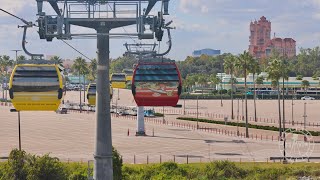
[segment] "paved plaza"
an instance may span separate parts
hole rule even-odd
[[[141,163],[173,160],[180,162],[185,163],[188,155],[188,162],[196,162],[213,160],[218,159],[226,159],[236,161],[266,161],[271,156],[281,156],[279,141],[248,139],[209,132],[174,126],[170,125],[172,123],[177,123],[180,121],[174,120],[174,115],[165,117],[170,123],[168,125],[159,124],[148,121],[146,123],[146,128],[147,136],[143,137],[135,137],[136,121],[125,117],[112,117],[112,127],[113,145],[118,149],[126,163]],[[21,112],[21,122],[22,148],[30,153],[41,154],[50,153],[64,161],[84,161],[93,160],[95,129],[95,114],[79,113],[70,113],[66,115],[57,114],[53,112]],[[8,156],[11,149],[18,147],[18,138],[17,113],[10,112],[10,107],[0,106],[0,157]],[[201,101],[200,105],[202,111],[216,112],[221,111],[228,114],[230,101],[224,101],[224,107],[220,107],[220,101]],[[258,101],[259,115],[263,111],[266,116],[276,116],[276,101]],[[121,91],[120,96],[119,105],[134,105],[132,96],[130,96],[129,91]],[[308,119],[316,116],[320,101],[308,101],[309,111]],[[313,150],[312,156],[320,156],[320,147],[318,143],[315,143]],[[77,101],[76,92],[71,92],[66,98],[66,100],[73,101]],[[222,130],[229,130],[227,126],[211,124],[209,127],[213,129],[218,128]],[[295,104],[298,108],[295,112],[297,118],[302,111],[300,101],[297,100]],[[186,104],[190,109],[194,107],[196,101],[188,100]],[[258,131],[267,134],[277,136],[277,132]],[[257,130],[250,129],[250,132],[258,133]],[[244,129],[240,127],[240,132],[244,134]],[[202,127],[207,125],[199,123]]]

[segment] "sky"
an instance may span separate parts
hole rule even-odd
[[[251,21],[258,20],[262,15],[272,22],[272,35],[275,33],[277,37],[291,37],[297,41],[297,49],[301,47],[306,48],[312,48],[319,45],[320,35],[320,0],[223,0],[170,0],[170,5],[169,10],[170,16],[166,17],[167,21],[173,20],[173,25],[176,29],[172,31],[173,47],[171,51],[167,56],[176,60],[183,60],[195,50],[206,48],[219,49],[224,53],[229,53],[238,54],[248,49],[249,41],[249,25]],[[22,49],[21,45],[22,29],[16,27],[23,24],[20,21],[0,11],[0,55],[8,55],[15,58],[14,49]],[[61,41],[56,39],[51,42],[47,42],[39,39],[36,26],[28,31],[27,38],[27,48],[30,52],[37,53],[42,53],[46,55],[57,55],[65,59],[74,59],[80,55]],[[36,0],[0,0],[0,7],[29,21],[35,21],[37,19]],[[96,39],[74,39],[67,41],[84,54],[90,58],[96,58]],[[127,42],[132,44],[140,41],[136,39],[125,38],[121,39],[111,39],[110,44],[110,58],[116,58],[122,55],[126,50],[123,44]],[[115,29],[111,32],[117,33],[130,32],[135,32],[135,25],[130,27]],[[94,31],[73,26],[72,31],[80,33],[93,33]],[[160,44],[161,50],[165,51],[167,38]],[[47,14],[52,13],[52,9],[47,5],[43,8]],[[156,5],[155,10],[159,10],[160,7]]]

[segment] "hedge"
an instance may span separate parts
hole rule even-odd
[[[179,117],[176,119],[183,120],[192,121],[197,122],[195,121],[201,122],[215,124],[219,124],[233,126],[246,127],[246,124],[244,123],[238,122],[240,123],[234,122],[229,122],[213,120],[205,119],[190,118],[186,117]],[[248,123],[248,127],[254,129],[268,130],[273,131],[279,131],[279,128],[274,126],[265,126],[252,124]],[[320,136],[320,132],[318,131],[307,131],[313,136]],[[297,132],[295,133],[300,133],[298,132]]]

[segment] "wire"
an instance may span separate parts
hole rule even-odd
[[[83,56],[87,59],[91,61],[93,60],[91,59],[78,50],[70,44],[65,41],[66,40],[61,39],[60,40],[66,44],[74,50]]]
[[[10,15],[11,16],[20,20],[27,25],[37,26],[38,28],[38,26],[31,22],[26,21],[26,20],[15,15],[1,8],[0,7],[0,11],[4,11],[3,12]]]
[[[20,20],[26,24],[28,25],[29,23],[25,20],[24,19],[17,16],[1,8],[0,7],[0,11],[2,11],[10,15],[11,16],[16,18]],[[91,61],[93,60],[91,59],[78,50],[74,47],[68,43],[64,40],[61,39],[61,41],[62,41],[74,50],[83,56],[87,59]]]
[[[1,8],[0,9],[0,10],[10,15],[11,16],[12,16],[24,22],[26,22],[24,19],[17,16]]]
[[[135,43],[137,43],[136,39],[135,41],[131,36],[129,36],[131,40]],[[109,3],[107,3],[111,10],[112,11],[116,11],[114,10],[113,9]],[[125,28],[125,27],[122,26],[122,27],[125,32],[125,33],[129,34]],[[115,2],[114,1],[114,3],[115,3]]]

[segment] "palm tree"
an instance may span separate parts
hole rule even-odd
[[[306,95],[307,90],[310,85],[310,84],[308,80],[303,80],[301,81],[301,85],[304,89]]]
[[[92,59],[89,66],[89,79],[90,81],[94,81],[96,80],[97,70],[97,61],[96,59]]]
[[[84,79],[85,79],[84,75],[88,73],[88,69],[87,64],[85,60],[86,59],[80,58],[82,57],[77,57],[73,65],[72,64],[72,69],[74,69],[74,71],[78,73],[79,79],[79,84],[81,84],[81,75],[83,75]],[[82,112],[81,97],[81,87],[80,90],[80,112]]]
[[[255,83],[258,85],[258,89],[260,89],[260,85],[263,85],[264,81],[264,77],[262,76],[258,76],[256,80],[255,79]]]
[[[282,61],[276,58],[274,58],[269,64],[269,65],[266,69],[266,70],[268,74],[267,79],[269,79],[273,82],[275,82],[277,87],[278,93],[278,100],[279,118],[279,136],[280,138],[282,134],[281,129],[281,115],[280,98],[280,86],[279,81],[282,76],[283,78],[283,73],[284,67]]]
[[[233,75],[235,67],[235,63],[236,59],[235,56],[231,55],[228,55],[224,60],[224,67],[225,71],[227,71],[230,75],[231,73],[231,80],[230,78],[231,86],[231,119],[234,119],[234,115],[233,98],[233,89],[234,79]]]
[[[14,63],[14,61],[10,59],[10,57],[6,55],[2,56],[0,56],[0,67],[1,73],[4,78],[4,82],[7,86],[7,82],[9,78],[8,72],[10,66],[11,67],[12,67]],[[5,91],[5,98],[7,102],[7,91]],[[4,88],[3,89],[4,91]],[[4,93],[3,94],[4,96]]]
[[[23,55],[19,55],[17,58],[17,62],[15,63],[20,64],[22,60],[23,61],[27,60],[28,59],[24,56]]]
[[[256,105],[256,86],[255,75],[260,73],[261,71],[259,64],[259,62],[254,59],[250,59],[253,61],[249,63],[251,64],[250,65],[249,72],[253,74],[254,91],[254,117],[256,123],[257,121]]]
[[[220,82],[221,84],[221,79],[215,75],[211,75],[209,78],[211,79],[209,79],[211,83],[212,84],[213,84],[215,88],[215,90],[217,90],[217,86]]]
[[[50,58],[50,62],[51,61],[58,65],[63,66],[63,62],[62,58],[61,58],[58,56],[54,56]]]
[[[243,72],[243,75],[245,80],[244,84],[245,88],[245,107],[246,125],[246,138],[249,138],[248,123],[248,114],[247,97],[247,74],[250,68],[250,66],[249,62],[252,62],[253,57],[248,53],[250,52],[244,51],[243,54],[240,54],[236,61],[236,62],[235,66],[238,70]]]

